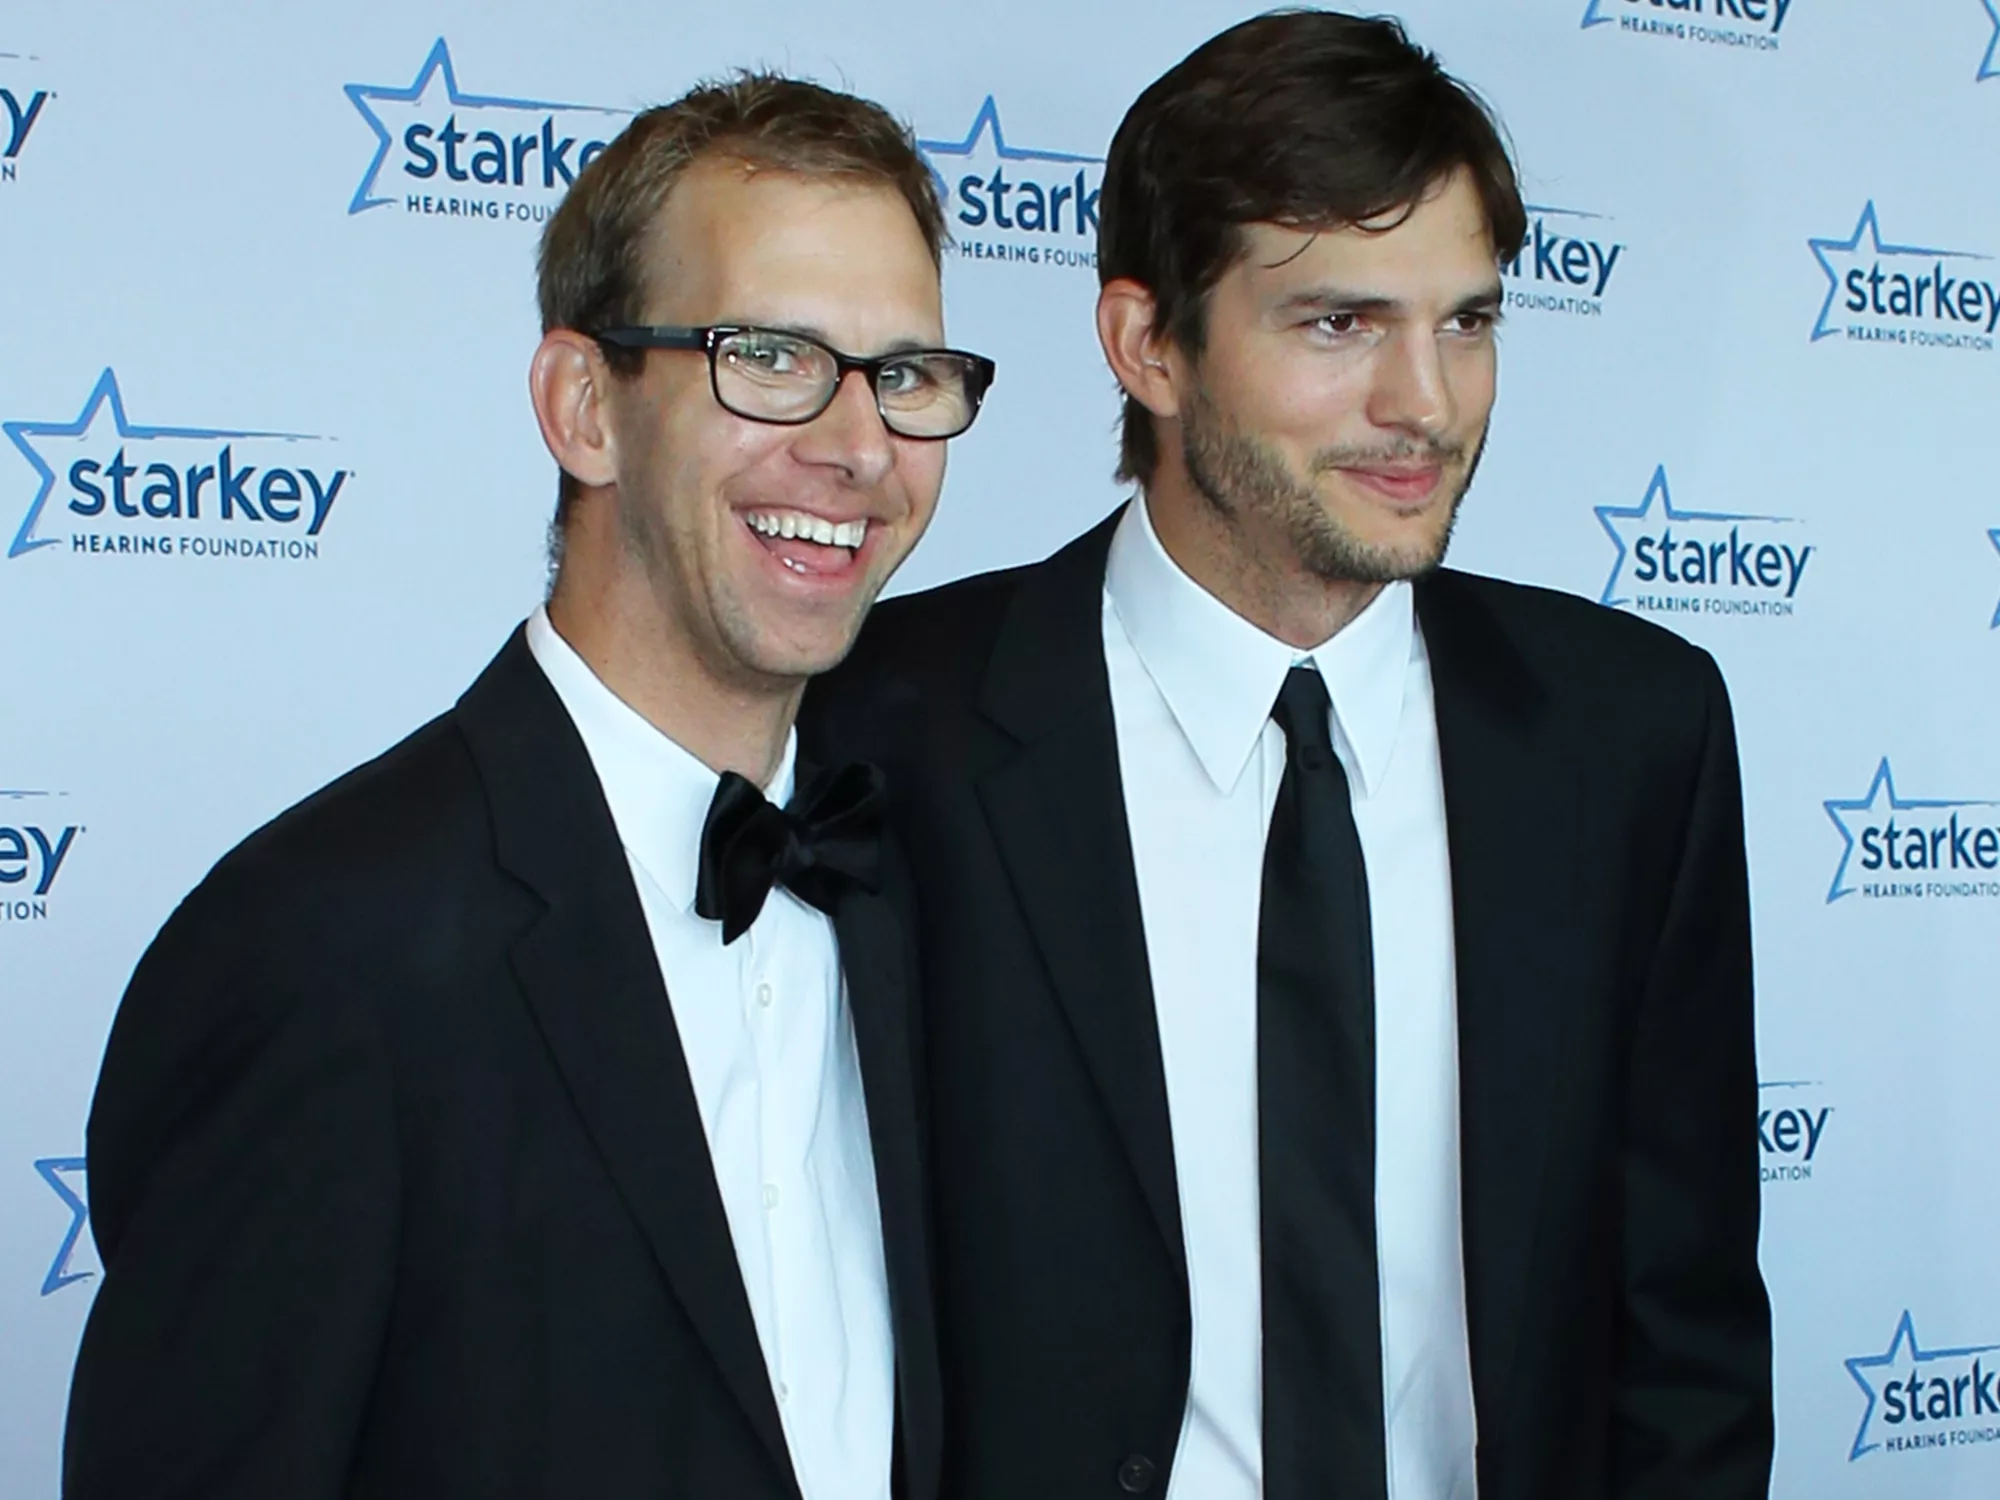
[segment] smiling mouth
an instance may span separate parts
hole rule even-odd
[[[790,509],[765,509],[743,513],[744,522],[764,546],[787,570],[806,577],[842,573],[851,568],[867,541],[871,523],[864,517],[838,522]]]

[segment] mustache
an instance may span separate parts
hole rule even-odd
[[[1407,438],[1380,445],[1340,445],[1315,451],[1307,470],[1314,477],[1344,468],[1421,464],[1448,468],[1463,465],[1468,451],[1465,444],[1436,440],[1422,441]]]

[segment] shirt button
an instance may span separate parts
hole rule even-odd
[[[766,1183],[763,1189],[763,1203],[766,1209],[774,1209],[778,1206],[780,1199],[780,1191],[776,1184]]]
[[[756,999],[759,1007],[768,1009],[773,1004],[773,994],[772,987],[767,983],[760,983],[756,990]]]
[[[781,1381],[777,1383],[775,1392],[777,1400],[781,1403],[788,1401],[789,1391],[788,1385]]]
[[[1118,1468],[1117,1479],[1120,1489],[1129,1494],[1144,1494],[1152,1488],[1156,1477],[1156,1466],[1144,1455],[1134,1454],[1125,1459]]]

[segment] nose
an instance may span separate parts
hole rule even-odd
[[[873,387],[865,371],[851,370],[844,374],[827,409],[804,428],[794,450],[802,461],[836,467],[854,484],[865,486],[881,483],[893,466],[896,456],[892,438],[880,415]]]
[[[1414,326],[1400,329],[1379,346],[1368,416],[1377,427],[1401,430],[1415,436],[1433,439],[1449,431],[1456,416],[1456,402],[1438,337],[1428,328]]]

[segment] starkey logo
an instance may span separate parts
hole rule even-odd
[[[1760,1083],[1758,1127],[1762,1182],[1767,1185],[1811,1182],[1833,1109],[1824,1099],[1824,1085],[1810,1081],[1776,1081]]]
[[[1103,157],[1079,153],[1014,146],[1007,141],[995,97],[987,95],[962,138],[918,140],[917,145],[936,177],[952,236],[952,250],[962,261],[1091,270],[1095,268]]]
[[[1631,506],[1603,505],[1594,508],[1598,522],[1616,548],[1600,603],[1660,618],[1697,615],[1788,620],[1796,614],[1802,584],[1817,548],[1803,539],[1803,522],[1791,517],[1679,509],[1674,505],[1665,464],[1658,465],[1640,501]]]
[[[1976,78],[1979,83],[2000,76],[2000,0],[1980,0],[1992,28]]]
[[[94,1250],[86,1235],[89,1216],[86,1183],[86,1159],[81,1157],[49,1157],[33,1162],[35,1172],[61,1202],[69,1217],[40,1289],[41,1297],[51,1296],[67,1287],[90,1281],[95,1277]]]
[[[1828,906],[1856,894],[1866,900],[1910,900],[2000,899],[2000,800],[1906,797],[1899,794],[1889,759],[1885,755],[1861,797],[1825,800],[1826,813],[1842,837],[1842,847],[1826,899]]]
[[[1777,52],[1783,30],[1798,0],[1587,0],[1581,24],[1585,30],[1614,25],[1620,33],[1761,53]]]
[[[629,117],[630,111],[601,106],[472,93],[461,90],[445,38],[438,38],[407,87],[346,83],[344,92],[376,136],[375,151],[347,208],[351,217],[389,206],[423,217],[534,224],[545,221],[578,172],[607,147]]]
[[[2000,292],[1989,256],[1974,252],[1893,243],[1884,239],[1875,201],[1865,203],[1852,234],[1844,238],[1812,238],[1807,243],[1827,281],[1825,296],[1812,332],[1812,342],[1843,336],[1850,342],[1941,351],[1992,353],[2000,326]]]
[[[17,924],[48,921],[59,878],[86,828],[73,820],[67,793],[0,787],[0,929]]]
[[[1581,210],[1529,204],[1529,232],[1518,255],[1502,266],[1507,310],[1597,318],[1603,316],[1607,294],[1627,247],[1616,239],[1608,216]]]
[[[37,57],[0,49],[0,186],[16,182],[33,136],[55,94],[35,82]]]
[[[156,426],[130,421],[116,374],[107,367],[89,391],[76,418],[0,422],[0,429],[31,468],[34,482],[5,553],[9,561],[51,552],[76,557],[313,561],[319,558],[325,532],[353,474],[324,456],[333,440],[308,434],[228,427]]]
[[[1904,1309],[1883,1353],[1857,1356],[1844,1361],[1848,1373],[1866,1400],[1849,1456],[1851,1464],[1873,1456],[1981,1447],[2000,1440],[2000,1343],[1925,1348],[1919,1339],[1911,1311]]]

